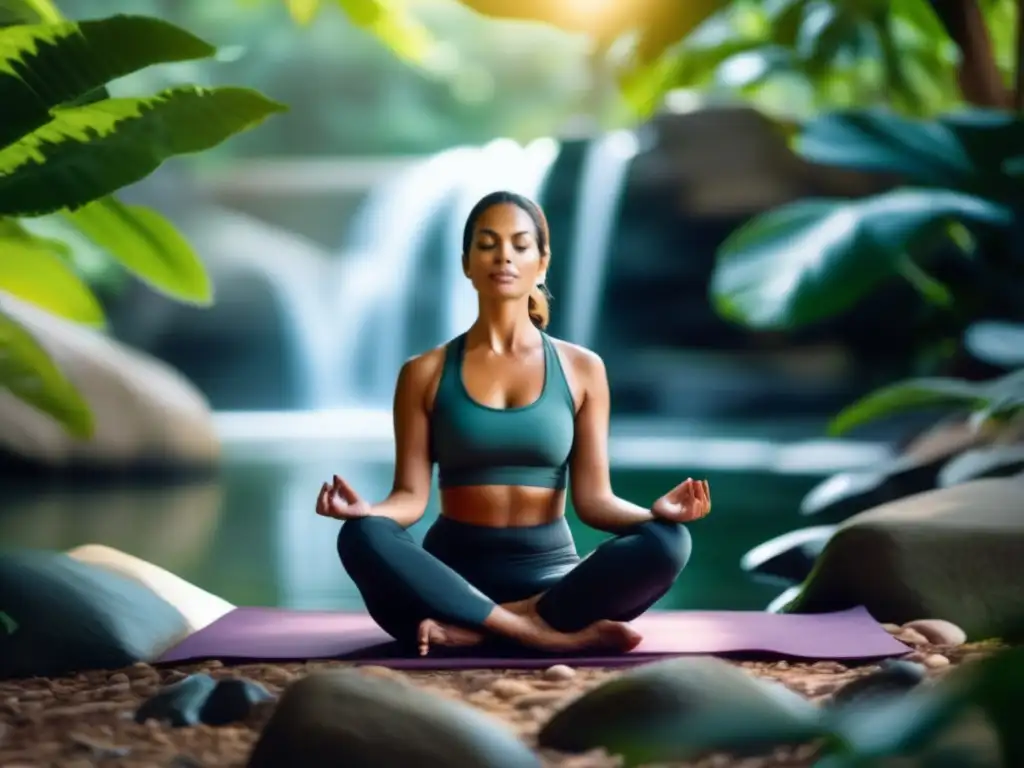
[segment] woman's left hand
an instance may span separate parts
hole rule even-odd
[[[680,523],[691,522],[705,517],[711,510],[710,490],[707,481],[697,481],[689,478],[657,500],[651,507],[652,514],[658,518]]]

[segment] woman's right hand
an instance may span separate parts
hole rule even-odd
[[[368,516],[371,511],[370,505],[366,502],[343,480],[339,476],[334,475],[332,484],[324,483],[317,500],[316,511],[318,515],[342,520],[346,520]]]

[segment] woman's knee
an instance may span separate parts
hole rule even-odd
[[[366,553],[378,547],[384,538],[393,536],[404,529],[395,521],[391,518],[376,516],[368,516],[346,520],[342,525],[337,538],[337,550],[343,564],[351,560],[355,556]]]
[[[664,520],[653,520],[642,524],[639,531],[644,542],[646,555],[653,567],[663,568],[676,576],[686,567],[692,553],[692,540],[689,531],[683,524]]]

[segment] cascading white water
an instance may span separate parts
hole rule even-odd
[[[345,245],[347,255],[340,260],[337,280],[332,286],[337,297],[332,324],[337,332],[331,355],[332,363],[341,371],[336,388],[322,394],[315,407],[353,406],[365,401],[376,406],[390,395],[399,366],[407,354],[406,345],[409,292],[418,257],[422,257],[428,226],[461,183],[478,151],[465,147],[442,152],[416,165],[373,191],[357,215]],[[360,389],[355,362],[357,344],[364,334],[371,334],[376,353],[372,358],[365,392]]]
[[[586,347],[593,346],[599,308],[606,280],[608,256],[629,167],[639,151],[639,141],[635,132],[622,130],[606,134],[592,141],[587,147],[580,179],[570,258],[571,277],[566,288],[566,304],[567,308],[566,333],[568,340]]]

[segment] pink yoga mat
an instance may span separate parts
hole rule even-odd
[[[424,659],[406,654],[365,614],[240,607],[187,638],[162,656],[159,663],[212,659],[245,661],[342,659],[408,669],[507,668],[538,668],[561,662],[578,666],[624,666],[667,656],[739,653],[762,653],[807,659],[856,660],[901,655],[912,650],[891,636],[862,608],[826,614],[775,614],[757,611],[669,611],[648,613],[632,623],[644,636],[644,642],[630,654],[567,657],[523,652],[508,655],[490,648],[443,650]]]

